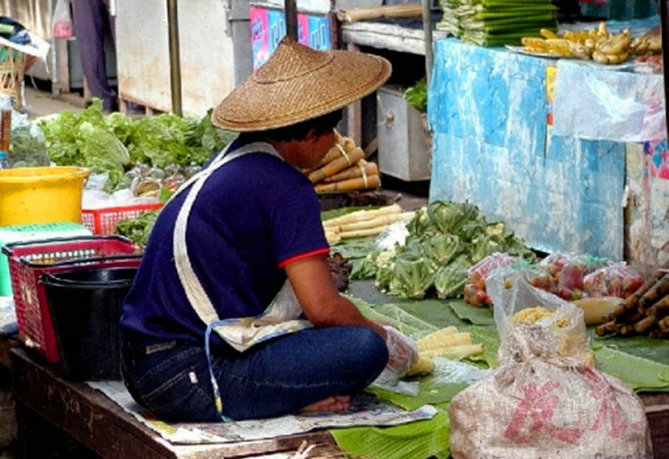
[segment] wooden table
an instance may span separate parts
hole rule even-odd
[[[61,457],[88,457],[131,458],[219,458],[250,457],[277,452],[294,452],[305,445],[318,445],[322,450],[339,451],[331,435],[326,430],[272,439],[211,445],[174,445],[161,438],[157,433],[138,421],[109,398],[85,383],[68,381],[58,376],[54,370],[32,358],[24,349],[17,347],[10,351],[18,427],[18,439],[23,457],[54,457],[54,452],[61,451]]]
[[[138,421],[105,395],[85,383],[68,381],[58,376],[54,370],[32,358],[23,348],[15,347],[10,352],[18,428],[18,439],[24,457],[53,457],[53,452],[65,448],[73,449],[72,439],[79,443],[91,457],[139,457],[143,459],[160,458],[184,458],[250,457],[279,452],[294,452],[305,445],[319,445],[320,450],[341,453],[329,432],[322,431],[264,440],[212,445],[174,445],[161,438],[157,433]],[[669,393],[641,393],[641,398],[644,403],[650,427],[655,458],[669,458]],[[83,457],[79,450],[76,457]],[[64,452],[63,457],[73,456]]]

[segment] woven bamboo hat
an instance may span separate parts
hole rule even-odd
[[[374,91],[387,80],[391,72],[391,65],[386,59],[370,54],[336,50],[319,52],[301,44],[286,36],[280,42],[268,61],[224,98],[212,114],[212,123],[221,128],[240,132],[268,130],[301,122],[342,108]]]

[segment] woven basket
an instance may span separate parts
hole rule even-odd
[[[23,107],[23,91],[24,71],[26,54],[17,50],[10,48],[6,46],[0,45],[0,93],[7,94],[13,98],[15,102],[15,109],[20,111]]]

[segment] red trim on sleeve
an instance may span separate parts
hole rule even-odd
[[[284,268],[288,264],[297,260],[316,255],[324,254],[328,254],[330,251],[330,247],[320,249],[300,254],[287,259],[279,263],[279,268]]]

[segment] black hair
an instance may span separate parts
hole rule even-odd
[[[244,133],[241,135],[250,141],[262,139],[270,139],[280,141],[304,140],[312,130],[319,136],[334,129],[341,120],[343,116],[343,110],[341,109],[320,116],[287,126],[269,130]]]

